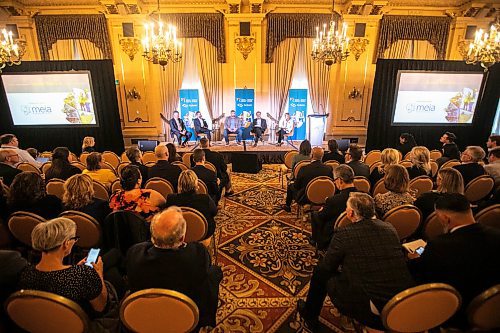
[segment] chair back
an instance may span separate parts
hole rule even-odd
[[[321,176],[313,179],[307,184],[305,193],[308,199],[312,204],[321,205],[325,203],[327,198],[334,195],[336,188],[334,183],[332,179],[326,176]]]
[[[182,171],[190,169],[182,162],[178,161],[175,162],[173,162],[172,165],[178,166]]]
[[[80,237],[80,239],[77,244],[79,247],[87,249],[95,247],[99,245],[101,241],[101,237],[102,233],[100,224],[96,219],[89,215],[79,211],[72,210],[68,210],[61,213],[59,216],[68,218],[74,221],[77,228],[76,235]]]
[[[341,213],[336,220],[334,225],[334,229],[337,229],[345,226],[351,223],[351,222],[347,217],[347,215],[345,211]]]
[[[127,156],[125,150],[120,156],[121,161],[124,162],[130,162],[130,161]]]
[[[385,178],[383,178],[376,182],[376,183],[373,188],[373,192],[372,194],[374,198],[377,194],[382,194],[387,192],[389,191],[385,188],[384,179]]]
[[[62,201],[65,190],[64,192],[64,185],[65,181],[61,179],[55,178],[53,178],[48,181],[46,185],[46,190],[47,194],[54,195],[60,199],[61,199]]]
[[[465,188],[464,194],[469,201],[470,202],[477,202],[485,198],[490,194],[493,189],[495,184],[494,180],[491,176],[487,175],[482,175],[475,178],[468,183]]]
[[[198,324],[199,318],[199,311],[196,304],[190,298],[183,294],[172,290],[162,289],[146,289],[134,293],[125,298],[121,304],[120,313],[120,317],[121,321],[130,332],[153,333],[162,332],[183,333],[193,331]]]
[[[169,194],[171,194],[175,193],[173,185],[168,181],[162,178],[158,177],[153,177],[148,180],[145,185],[145,189],[151,189],[155,190],[164,196],[165,200]]]
[[[408,160],[408,162],[411,158],[411,151],[407,153],[406,153],[403,158],[403,160]]]
[[[111,151],[104,151],[102,154],[102,158],[107,162],[112,165],[115,170],[121,162],[121,161],[118,155],[115,153]]]
[[[141,216],[131,211],[125,211],[121,210],[110,213],[106,218],[102,226],[103,246],[106,249],[117,248],[125,256],[127,251],[132,245],[146,241],[150,239],[150,234],[149,223],[144,220]]]
[[[41,167],[41,170],[43,174],[46,174],[47,170],[51,167],[52,163],[53,162],[48,161],[44,163],[43,163]]]
[[[191,157],[193,153],[187,152],[182,155],[182,162],[189,168],[191,168]]]
[[[206,184],[200,179],[198,179],[198,187],[196,193],[201,194],[208,194],[208,188]]]
[[[121,177],[121,173],[124,167],[127,167],[125,166],[130,165],[130,162],[126,161],[121,162],[116,168],[116,172],[117,170],[118,177]]]
[[[404,332],[423,332],[439,326],[448,320],[460,308],[461,302],[461,297],[457,290],[449,285],[441,283],[431,283],[409,288],[395,295],[384,307],[382,311],[381,318],[384,325],[389,331]]]
[[[210,163],[212,162],[205,161],[205,166],[204,164],[205,168],[206,168],[214,172],[215,173],[217,173],[217,170],[214,164]]]
[[[341,164],[338,161],[334,160],[330,160],[325,162],[324,163],[324,164],[331,167],[333,171]]]
[[[409,186],[410,190],[414,193],[417,198],[422,194],[425,193],[432,191],[434,185],[432,179],[428,176],[423,175],[425,176],[419,176],[415,178],[410,181]]]
[[[154,152],[148,151],[143,153],[142,158],[143,163],[145,164],[149,162],[151,162],[156,163],[157,159],[156,154],[155,156]]]
[[[412,167],[413,164],[412,163],[410,160],[403,160],[399,162],[399,164],[406,168],[408,168]]]
[[[117,180],[114,180],[110,187],[110,190],[112,194],[120,190],[123,190],[120,179],[115,179]]]
[[[430,157],[432,160],[436,160],[442,157],[442,152],[439,150],[431,150],[430,153]]]
[[[93,195],[97,198],[107,201],[109,201],[110,198],[108,189],[107,188],[105,185],[95,180],[93,180],[93,187],[95,194]]]
[[[382,220],[390,223],[393,225],[397,232],[400,240],[404,240],[416,232],[421,222],[421,215],[420,210],[416,207],[412,205],[401,205],[403,206],[396,207],[388,211],[382,218]]]
[[[85,165],[87,164],[87,157],[91,154],[87,152],[82,152],[80,156],[79,157],[79,161]]]
[[[312,162],[309,160],[302,160],[295,164],[293,171],[294,178],[296,179],[299,172],[301,168],[305,167],[305,166],[310,164]]]
[[[437,214],[434,210],[434,212],[430,214],[427,218],[424,223],[424,236],[427,241],[436,238],[436,237],[445,233],[445,230],[437,215]]]
[[[459,160],[453,159],[451,160],[449,160],[442,164],[440,169],[452,168],[453,167],[459,165],[461,165],[461,162]]]
[[[89,319],[87,315],[79,305],[73,301],[62,296],[43,291],[27,290],[21,290],[10,295],[5,304],[6,311],[10,318],[21,328],[26,331],[34,333],[50,333],[63,331],[69,333],[78,333],[87,332],[89,327]]]
[[[24,172],[34,172],[38,174],[41,174],[41,172],[39,168],[27,162],[22,162],[17,165],[17,169],[18,169]]]
[[[44,158],[48,158],[50,161],[52,158],[52,152],[48,151],[45,151],[41,153],[40,156],[40,157]]]
[[[291,167],[293,159],[294,156],[299,154],[300,153],[296,150],[291,150],[287,152],[286,152],[284,156],[284,165],[288,168],[286,169],[291,169]]]
[[[476,222],[485,225],[495,228],[500,229],[500,204],[496,204],[485,208],[476,214],[475,217]]]
[[[376,161],[374,162],[369,166],[370,170],[370,174],[377,168],[382,165],[382,162],[380,161]]]
[[[353,181],[354,185],[358,191],[364,192],[366,193],[370,193],[371,185],[368,179],[362,176],[355,176]]]
[[[381,160],[381,151],[379,150],[372,150],[366,154],[364,161],[364,163],[370,166],[374,163],[377,162]]]
[[[500,284],[493,286],[474,298],[467,308],[467,313],[470,325],[475,328],[486,331],[492,331],[500,328]]]
[[[181,207],[183,216],[186,221],[186,229],[185,242],[196,242],[204,239],[206,236],[208,228],[208,223],[206,219],[198,210],[188,207]]]
[[[18,211],[11,215],[8,221],[8,227],[13,236],[18,240],[24,244],[30,247],[32,244],[31,239],[31,235],[33,228],[37,225],[46,221],[43,217],[33,213],[22,211]]]
[[[112,171],[113,171],[113,172],[117,177],[118,175],[116,169],[109,163],[105,161],[101,163],[101,165],[103,169],[108,169]]]
[[[70,163],[72,165],[78,168],[82,171],[87,168],[86,167],[83,163],[82,163],[78,161],[74,161]]]
[[[437,173],[439,169],[439,167],[436,161],[432,160],[430,162],[431,169],[431,173],[432,177],[436,177]]]
[[[155,163],[157,162],[150,161],[149,162],[145,162],[144,165],[147,167],[151,167],[157,164]]]

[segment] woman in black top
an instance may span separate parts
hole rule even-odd
[[[45,180],[47,181],[54,178],[65,180],[74,175],[82,173],[80,169],[70,164],[69,158],[70,152],[68,148],[64,147],[58,147],[53,150],[52,156],[52,160],[51,165],[45,174]]]
[[[417,145],[415,140],[412,134],[408,133],[402,133],[399,138],[399,143],[396,148],[402,153],[403,159],[407,153],[411,151],[411,149]]]
[[[336,140],[332,139],[331,138],[328,142],[328,146],[329,152],[325,153],[323,157],[322,162],[324,162],[332,160],[338,161],[340,165],[345,163],[345,159],[344,155],[339,152],[338,148],[338,144]]]
[[[177,154],[176,148],[174,144],[170,143],[167,143],[166,146],[168,150],[169,157],[168,159],[169,163],[172,163],[178,161],[182,161],[182,160],[179,154]]]
[[[430,155],[430,151],[425,147],[421,146],[417,146],[411,149],[411,155],[410,159],[412,163],[412,166],[407,168],[409,175],[410,179],[412,179],[421,176],[431,176]]]
[[[141,159],[142,157],[141,151],[136,147],[129,147],[125,152],[125,153],[131,164],[132,165],[134,165],[138,167],[141,175],[142,181],[142,187],[144,186],[148,179],[149,168],[143,164]]]

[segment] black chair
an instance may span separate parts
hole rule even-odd
[[[109,214],[106,218],[103,225],[103,249],[108,250],[114,248],[118,249],[125,256],[127,251],[132,245],[146,241],[150,239],[150,233],[149,224],[140,216],[130,211],[116,211]]]

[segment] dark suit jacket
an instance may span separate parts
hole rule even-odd
[[[345,156],[338,152],[325,152],[325,153],[322,160],[324,162],[332,160],[334,160],[340,163],[340,164],[344,164],[345,162]]]
[[[193,122],[194,124],[195,132],[198,133],[199,133],[202,128],[204,129],[208,129],[208,126],[206,121],[202,118],[203,124],[201,124],[200,119],[196,118],[195,118]]]
[[[48,194],[37,201],[30,204],[23,202],[8,206],[9,215],[15,212],[20,211],[25,211],[33,213],[38,215],[46,219],[51,219],[55,218],[63,211],[62,207],[62,203],[60,199],[53,195]]]
[[[23,258],[19,252],[7,250],[0,250],[0,267],[2,268],[0,271],[0,302],[3,304],[10,294],[18,290],[19,290],[18,285],[20,274],[24,268],[28,266],[28,262]],[[8,321],[7,316],[4,311],[0,311],[0,325]],[[11,331],[2,325],[6,332]],[[15,332],[14,328],[12,326],[12,332]]]
[[[170,164],[168,161],[163,160],[159,160],[157,163],[149,168],[148,178],[150,179],[154,177],[160,177],[165,179],[169,181],[173,185],[175,190],[177,191],[177,187],[178,181],[179,176],[182,171],[178,166]]]
[[[53,166],[49,167],[46,173],[45,174],[45,180],[47,181],[54,178],[58,178],[64,180],[66,180],[72,176],[76,174],[79,174],[83,172],[80,169],[75,166],[68,163],[69,164],[64,164],[61,170],[56,171]]]
[[[202,149],[205,153],[205,159],[216,167],[217,171],[217,178],[221,179],[221,181],[228,178],[229,177],[227,171],[227,165],[224,160],[223,156],[219,153],[214,151],[212,151],[209,149]]]
[[[434,212],[435,210],[435,202],[443,195],[439,192],[435,191],[431,191],[431,192],[424,193],[417,198],[414,203],[415,206],[420,209],[420,210],[422,214],[422,222],[424,222],[428,216]]]
[[[460,160],[460,152],[456,143],[451,143],[447,144],[444,144],[442,147],[442,157],[446,157],[450,159],[455,159]]]
[[[85,206],[76,210],[89,215],[96,219],[102,226],[107,215],[112,212],[109,206],[109,202],[98,198],[94,197],[92,202]],[[72,208],[68,207],[63,207],[64,210],[72,210]]]
[[[453,167],[457,170],[462,174],[464,185],[465,186],[472,180],[475,178],[480,176],[486,174],[484,167],[477,163],[469,163],[467,164],[463,164],[455,166]]]
[[[148,167],[143,164],[139,162],[131,162],[131,165],[134,165],[138,167],[141,174],[142,179],[142,183],[141,187],[145,187],[144,186],[148,179],[149,175],[149,167]]]
[[[170,121],[170,129],[172,133],[178,133],[186,129],[185,125],[182,119],[180,118],[178,119],[180,124],[180,127],[182,128],[178,128],[177,124],[174,118],[173,117]]]
[[[219,191],[217,181],[217,177],[216,173],[212,171],[201,165],[196,165],[191,169],[195,172],[199,179],[203,181],[207,186],[209,195],[211,196],[213,200],[217,202],[218,200],[219,195]]]
[[[474,297],[488,288],[500,282],[500,256],[496,255],[500,252],[500,231],[476,223],[456,230],[450,233],[439,236],[428,242],[420,259],[410,261],[412,272],[419,283],[438,282],[450,284],[458,290],[462,297],[462,308],[453,319],[451,323],[463,327],[466,323],[466,316],[463,311]]]
[[[424,169],[419,168],[413,165],[413,166],[406,168],[408,172],[410,180],[420,176],[429,176]]]
[[[331,167],[324,164],[320,161],[314,161],[309,164],[301,168],[293,185],[296,192],[296,197],[298,202],[304,202],[305,190],[309,182],[313,179],[320,176],[327,176],[333,179],[333,171]]]
[[[0,177],[3,177],[3,183],[8,186],[10,186],[12,182],[16,175],[22,172],[22,171],[9,165],[2,163],[0,163]]]
[[[367,180],[370,176],[370,170],[369,166],[364,163],[360,161],[352,161],[346,164],[351,167],[353,169],[355,176],[362,176],[367,178]]]
[[[267,129],[267,123],[265,119],[261,118],[261,126],[260,126],[263,132]],[[257,119],[254,119],[253,122],[252,126],[252,130],[253,132],[253,128],[256,126],[257,122]]]

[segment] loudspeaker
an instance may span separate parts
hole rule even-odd
[[[258,158],[258,155],[253,153],[232,153],[231,155],[232,167],[232,171],[237,172],[247,173],[251,173],[256,174],[261,170],[261,164]]]
[[[366,25],[366,23],[357,23],[356,22],[355,27],[354,37],[365,37]]]
[[[19,34],[17,24],[6,24],[5,27],[6,30],[12,32],[12,38],[15,39],[19,39]]]
[[[134,27],[133,23],[122,23],[122,27],[123,37],[134,37]]]
[[[250,22],[240,22],[240,31],[239,35],[242,36],[249,36],[251,35]]]

